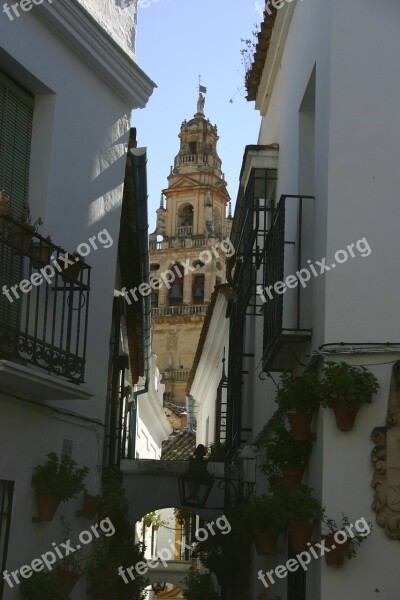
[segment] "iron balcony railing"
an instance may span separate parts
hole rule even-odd
[[[0,215],[0,358],[16,361],[23,364],[33,365],[51,374],[62,376],[77,384],[84,382],[89,303],[90,275],[91,268],[77,255],[72,255],[35,232],[30,226],[20,223],[8,216]]]
[[[311,339],[311,331],[309,313],[311,289],[307,290],[299,284],[295,288],[287,289],[284,294],[276,292],[273,287],[277,282],[284,281],[287,276],[294,275],[304,266],[309,243],[311,239],[310,230],[312,226],[312,202],[315,198],[308,196],[285,195],[281,197],[273,216],[270,229],[267,233],[261,261],[263,265],[263,291],[266,302],[263,306],[264,320],[264,369],[268,370],[272,365],[273,360],[280,347],[291,342],[303,342]]]

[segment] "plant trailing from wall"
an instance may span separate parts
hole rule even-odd
[[[377,379],[366,367],[352,366],[343,362],[338,363],[332,362],[327,362],[324,367],[323,372],[324,376],[323,385],[324,403],[334,410],[337,426],[342,431],[347,431],[352,429],[359,409],[362,402],[371,403],[373,394],[377,392],[380,386]]]
[[[325,558],[327,566],[338,566],[343,564],[345,558],[351,559],[356,556],[359,547],[363,541],[367,538],[373,527],[371,522],[364,522],[369,527],[364,535],[351,524],[349,519],[343,512],[340,526],[335,520],[327,516],[325,506],[322,511],[322,515],[321,519],[322,525],[322,533],[321,537],[325,541],[325,545],[328,550],[325,554]],[[340,532],[340,536],[343,540],[340,540],[338,532]],[[337,533],[337,539],[334,538]]]
[[[292,430],[293,436],[296,440],[305,440],[309,439],[310,426],[313,414],[317,411],[321,403],[322,397],[322,386],[316,374],[307,372],[299,377],[294,377],[286,371],[281,376],[281,381],[277,393],[276,401],[281,411],[286,412]]]
[[[103,497],[102,517],[109,517],[115,529],[115,533],[112,537],[101,538],[95,542],[95,547],[92,559],[87,570],[91,597],[97,600],[144,600],[146,596],[144,590],[149,582],[144,576],[135,575],[134,581],[129,578],[127,584],[117,572],[120,566],[126,569],[144,560],[144,546],[135,542],[135,536],[134,527],[128,522],[128,504],[123,485],[123,473],[117,468],[104,470],[102,483]]]
[[[283,482],[275,487],[274,491],[277,501],[281,508],[285,513],[292,540],[292,546],[295,551],[302,551],[307,549],[307,544],[311,539],[313,531],[315,520],[320,510],[318,500],[314,498],[312,494],[313,490],[307,486],[302,485],[295,489],[290,489],[287,483]]]
[[[285,529],[287,522],[286,515],[279,497],[275,495],[268,495],[254,498],[243,503],[238,508],[241,521],[241,526],[253,532],[255,544],[258,554],[270,554],[276,552],[276,544],[278,535]]]
[[[58,578],[64,583],[65,587],[70,594],[75,584],[85,571],[82,562],[82,548],[78,548],[75,546],[74,552],[67,555],[58,562],[56,573]],[[64,515],[60,516],[62,530],[63,542],[66,542],[71,539],[72,528],[70,523],[66,519]]]
[[[69,594],[65,585],[57,576],[54,572],[42,572],[33,572],[28,579],[22,579],[20,586],[21,595],[24,600],[69,600]]]
[[[282,422],[276,426],[274,436],[264,440],[263,444],[265,452],[265,458],[260,468],[267,476],[276,478],[278,468],[284,478],[289,482],[292,487],[296,487],[301,481],[305,468],[313,448],[312,442],[308,440],[300,441],[295,440]]]
[[[242,47],[240,51],[241,57],[241,61],[245,71],[245,81],[246,83],[251,69],[258,41],[259,25],[254,23],[254,28],[251,33],[251,37],[246,39],[241,38]]]
[[[180,526],[185,526],[191,518],[193,513],[191,511],[180,508],[174,508],[174,512],[175,518],[177,522]]]
[[[37,465],[34,469],[32,477],[32,485],[35,489],[38,497],[39,511],[39,516],[40,520],[51,521],[59,504],[64,501],[74,498],[77,494],[85,489],[84,480],[89,471],[88,467],[79,467],[75,461],[66,455],[59,456],[54,452],[47,454],[47,462],[42,465]]]
[[[216,590],[212,576],[210,572],[201,571],[194,565],[192,565],[189,570],[187,575],[184,579],[185,588],[183,591],[184,597],[188,600],[219,600],[220,596]]]

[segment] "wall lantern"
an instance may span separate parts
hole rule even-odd
[[[203,444],[199,444],[196,449],[193,457],[189,458],[189,468],[178,480],[181,505],[186,507],[197,508],[203,508],[205,505],[214,483],[214,478],[207,470],[208,461],[203,459],[208,454]]]

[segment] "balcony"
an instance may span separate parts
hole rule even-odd
[[[47,378],[47,386],[52,386],[53,394],[57,394],[53,376],[57,376],[75,384],[83,384],[85,373],[86,343],[89,307],[90,267],[73,255],[68,255],[67,259],[75,261],[70,266],[64,258],[68,254],[61,248],[48,241],[28,227],[3,214],[0,218],[0,320],[0,353],[2,382],[11,377],[21,377],[25,367],[31,380],[37,380],[38,369],[43,372],[43,382]],[[64,381],[65,393],[58,396],[72,397],[68,392],[68,383]]]
[[[150,240],[149,243],[149,251],[158,251],[176,249],[205,248],[213,245],[216,240],[222,240],[229,236],[229,232],[226,227],[223,231],[217,232],[213,235],[207,237],[203,236],[192,237],[192,231],[178,233],[178,230],[184,229],[191,230],[192,228],[188,226],[183,227],[178,227],[177,230],[177,236],[173,237],[165,237],[162,241]]]
[[[178,306],[174,306],[159,308],[152,308],[152,316],[155,317],[180,316],[203,315],[207,314],[208,306],[210,305],[180,305]]]
[[[179,369],[177,370],[165,370],[162,374],[162,383],[166,382],[167,381],[181,381],[183,382],[188,381],[191,370],[192,369]]]
[[[273,287],[277,282],[284,281],[286,277],[308,267],[306,260],[312,255],[313,197],[305,196],[282,196],[272,219],[271,227],[266,236],[264,248],[262,255],[264,297],[266,301],[262,308],[264,315],[264,340],[263,367],[265,371],[280,371],[292,369],[296,357],[302,354],[311,338],[311,318],[312,280],[303,286],[299,283],[294,287],[286,287],[285,293],[277,293]]]
[[[193,231],[193,227],[191,226],[178,226],[177,229],[176,235],[180,237],[184,237],[191,236]]]

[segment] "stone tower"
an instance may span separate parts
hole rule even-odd
[[[165,387],[166,400],[178,404],[185,404],[185,388],[193,362],[203,322],[215,284],[225,283],[225,263],[227,255],[233,252],[229,238],[232,221],[230,213],[226,216],[229,197],[217,150],[217,130],[204,115],[204,97],[200,92],[197,107],[197,112],[191,120],[182,123],[179,135],[180,148],[168,178],[168,187],[162,192],[160,206],[157,212],[156,230],[150,236],[150,268],[153,285],[152,302],[153,326],[153,348],[158,357],[158,364]]]

